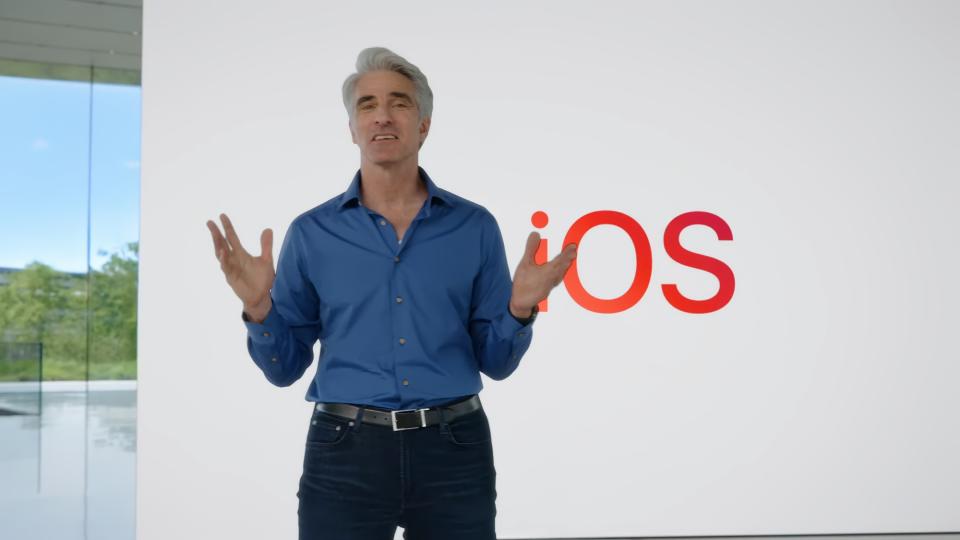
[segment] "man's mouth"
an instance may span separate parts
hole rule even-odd
[[[388,135],[377,135],[373,137],[372,141],[378,142],[376,141],[397,140],[397,136],[390,134],[386,134]]]

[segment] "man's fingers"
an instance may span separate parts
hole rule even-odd
[[[576,244],[570,244],[548,263],[552,266],[550,269],[554,277],[553,282],[553,286],[558,285],[563,279],[568,269],[576,257]]]
[[[220,267],[226,276],[228,273],[228,269],[231,262],[229,250],[222,248],[218,250],[217,257],[220,264]]]
[[[525,251],[522,258],[523,261],[527,261],[532,264],[535,264],[535,255],[540,243],[540,236],[538,232],[532,231],[528,236],[525,247]]]
[[[233,226],[226,214],[221,213],[220,216],[222,222],[227,236],[226,237],[231,249],[246,253],[242,246]]]
[[[550,263],[552,266],[565,268],[569,266],[576,257],[576,244],[570,243],[559,254],[552,259]]]
[[[217,226],[211,219],[206,222],[207,227],[210,231],[213,240],[215,256],[219,257],[219,250],[226,248],[226,242],[219,230]]]
[[[272,248],[272,230],[269,228],[263,230],[260,238],[261,246],[261,257],[263,257],[273,265]]]

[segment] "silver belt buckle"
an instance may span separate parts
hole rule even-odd
[[[390,411],[391,415],[392,425],[394,431],[413,429],[421,427],[426,427],[425,413],[429,408],[422,408],[420,409],[416,409],[400,410]],[[419,426],[402,427],[398,428],[397,423],[396,414],[404,412],[415,412],[420,411],[421,425]]]

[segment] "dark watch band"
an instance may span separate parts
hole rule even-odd
[[[535,304],[532,309],[532,312],[530,316],[526,318],[519,318],[515,316],[514,317],[519,323],[525,326],[535,320],[539,311],[539,307],[538,304]],[[513,316],[512,311],[510,316]]]

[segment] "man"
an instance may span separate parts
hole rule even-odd
[[[303,470],[298,491],[300,539],[390,540],[400,524],[407,539],[495,540],[495,475],[489,425],[477,394],[481,390],[480,371],[498,381],[512,374],[530,344],[537,305],[562,279],[576,254],[572,244],[542,266],[533,261],[540,235],[533,231],[511,281],[499,225],[486,208],[438,187],[418,164],[418,152],[429,132],[433,95],[421,70],[386,48],[363,49],[357,60],[357,72],[346,79],[343,90],[351,135],[361,154],[360,168],[345,192],[296,217],[285,236],[275,273],[272,258],[272,230],[262,231],[260,257],[245,252],[227,215],[221,214],[226,239],[212,220],[207,222],[225,278],[242,301],[249,354],[271,383],[285,387],[298,380],[313,361],[312,344],[321,340],[318,368],[305,398],[316,403],[307,434]]]

